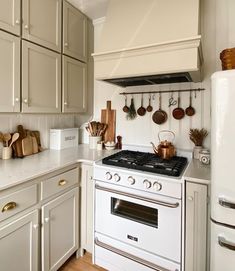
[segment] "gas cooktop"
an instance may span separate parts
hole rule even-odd
[[[131,169],[140,170],[170,176],[179,177],[183,171],[187,163],[187,158],[183,157],[175,156],[169,160],[165,160],[152,153],[147,153],[134,151],[124,150],[107,157],[102,160],[102,164],[109,165]]]

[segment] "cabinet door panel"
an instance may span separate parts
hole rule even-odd
[[[78,248],[78,188],[76,188],[50,202],[42,207],[42,221],[43,225],[42,230],[42,271],[57,270]]]
[[[63,34],[64,32],[63,39],[63,53],[69,56],[73,57],[82,61],[86,62],[87,58],[87,48],[86,50],[87,42],[87,19],[81,12],[65,1],[63,7]]]
[[[49,50],[25,41],[23,41],[22,46],[22,97],[23,101],[22,106],[22,112],[31,113],[56,113],[61,112],[61,58],[60,54],[53,52]]]
[[[1,0],[0,3],[1,6],[0,11],[0,28],[7,31],[17,35],[20,35],[20,26],[21,22],[20,9],[20,0]]]
[[[205,185],[198,184],[187,182],[186,187],[186,237],[185,260],[185,270],[190,271],[206,271],[207,244],[207,186]]]
[[[87,65],[71,58],[63,56],[63,112],[77,113],[86,111],[87,95]]]
[[[44,46],[57,51],[61,51],[61,0],[39,0],[41,1],[35,0],[24,0],[23,3],[23,24],[22,33],[24,38]]]
[[[38,270],[38,222],[38,210],[28,214],[3,227],[0,226],[0,270],[3,271],[34,271]]]
[[[10,34],[0,31],[0,80],[1,84],[0,93],[0,112],[20,112],[20,39]]]
[[[81,179],[82,193],[81,205],[82,203],[81,210],[81,218],[82,222],[81,227],[81,248],[84,249],[89,252],[92,253],[93,249],[93,166],[87,165],[82,165],[82,172]]]

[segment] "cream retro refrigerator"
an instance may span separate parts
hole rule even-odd
[[[212,153],[211,162],[212,171],[211,186],[211,250],[210,271],[234,271],[235,269],[235,70],[216,72],[212,77],[212,129],[211,133],[212,142],[211,149]]]

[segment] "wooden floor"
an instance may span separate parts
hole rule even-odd
[[[106,270],[100,267],[93,265],[92,264],[92,258],[90,253],[86,253],[82,258],[78,259],[74,256],[67,261],[58,271],[106,271]]]

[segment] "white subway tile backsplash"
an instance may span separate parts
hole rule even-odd
[[[12,132],[16,131],[17,127],[19,124],[23,125],[25,129],[34,130],[39,130],[41,135],[41,141],[44,148],[49,148],[49,130],[52,128],[70,128],[75,127],[75,115],[70,115],[54,114],[50,115],[46,114],[0,114],[0,131],[4,133],[5,132]]]

